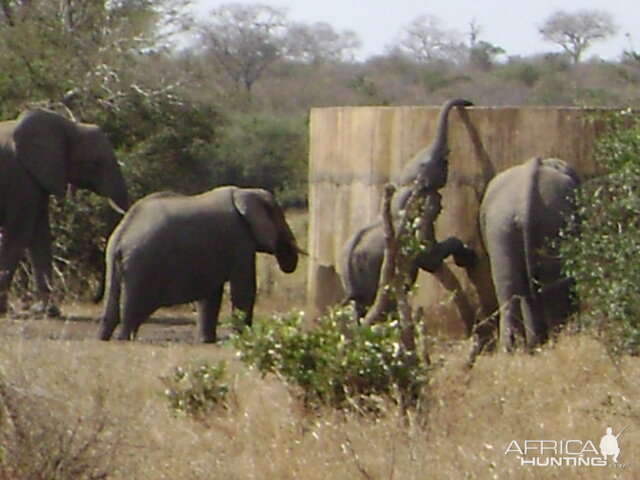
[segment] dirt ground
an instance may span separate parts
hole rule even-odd
[[[12,314],[0,319],[0,335],[5,338],[15,337],[26,339],[42,339],[83,340],[97,338],[101,308],[97,305],[81,303],[72,303],[61,306],[62,316],[58,318],[37,318],[26,312]],[[179,307],[159,310],[146,322],[141,327],[136,341],[148,343],[166,343],[177,342],[190,344],[197,342],[196,311],[189,305]],[[218,328],[218,335],[224,338],[229,332],[229,328],[223,323],[228,316],[222,313],[220,318],[221,324]]]

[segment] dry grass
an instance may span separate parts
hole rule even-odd
[[[455,342],[431,357],[439,361],[421,411],[403,418],[392,404],[383,418],[372,418],[326,411],[311,415],[303,410],[294,391],[273,377],[262,378],[237,362],[230,348],[189,343],[197,327],[186,323],[145,324],[140,332],[143,341],[132,343],[94,341],[97,325],[86,320],[98,316],[97,308],[75,305],[65,309],[74,319],[66,322],[0,319],[0,480],[91,479],[181,480],[202,479],[404,479],[640,478],[640,462],[636,456],[640,443],[640,358],[625,357],[616,365],[598,342],[586,337],[566,335],[534,355],[488,355],[480,357],[471,371],[464,367],[469,345]],[[161,378],[197,359],[212,361],[226,358],[232,390],[228,410],[217,411],[204,423],[170,415]],[[512,439],[590,440],[597,444],[607,425],[618,431],[628,425],[620,440],[620,461],[629,464],[625,469],[521,467],[517,458],[503,454]],[[261,296],[255,313],[264,315],[303,306],[306,259],[294,276],[281,275],[270,257],[262,257],[260,273]],[[158,313],[176,319],[196,319],[189,306]],[[305,216],[292,216],[293,227],[304,246]]]
[[[592,468],[521,468],[516,458],[503,455],[511,440],[540,439],[591,439],[596,445],[608,425],[616,431],[629,425],[620,440],[620,461],[630,464],[625,470],[607,470],[601,478],[638,478],[640,465],[635,454],[640,444],[640,358],[626,358],[614,365],[599,343],[585,337],[567,336],[535,355],[490,355],[479,358],[473,370],[464,369],[466,345],[458,344],[442,354],[442,366],[436,371],[423,411],[402,419],[391,405],[386,417],[375,419],[326,411],[313,416],[303,411],[292,390],[273,377],[264,378],[243,368],[234,358],[233,350],[203,345],[130,343],[9,338],[0,339],[0,361],[5,389],[12,391],[9,410],[4,400],[2,420],[3,461],[6,466],[19,461],[7,454],[20,440],[8,411],[18,416],[26,434],[48,429],[51,434],[39,436],[38,455],[60,456],[59,440],[66,437],[68,453],[78,462],[95,463],[96,471],[108,476],[50,476],[46,478],[190,479],[218,478],[233,479],[269,478],[290,479],[559,478],[598,478],[604,472]],[[227,358],[233,391],[229,409],[215,414],[204,424],[185,417],[174,418],[167,409],[160,377],[195,359],[213,360]],[[5,478],[45,478],[5,474]],[[25,441],[23,448],[36,448]]]

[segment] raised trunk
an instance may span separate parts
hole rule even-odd
[[[453,99],[446,102],[441,109],[438,121],[435,138],[432,144],[415,155],[403,169],[400,175],[399,182],[401,186],[407,186],[412,184],[417,181],[421,183],[423,189],[436,190],[443,188],[446,183],[448,175],[448,164],[447,160],[448,150],[448,116],[451,109],[455,107],[464,107],[474,105],[470,101],[462,99]]]

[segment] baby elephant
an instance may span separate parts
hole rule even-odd
[[[535,158],[525,163],[502,172],[489,183],[480,207],[480,224],[483,238],[489,257],[494,288],[500,307],[499,335],[501,348],[507,351],[511,350],[516,335],[523,336],[529,348],[545,340],[549,328],[561,323],[571,312],[574,306],[571,301],[571,279],[563,277],[561,259],[552,241],[558,238],[568,219],[575,211],[573,194],[580,184],[577,175],[571,166],[556,158]]]
[[[282,271],[289,273],[294,271],[297,265],[299,248],[281,209],[269,192],[259,189],[247,189],[228,186],[219,188],[194,196],[186,196],[165,192],[149,195],[134,204],[110,237],[106,253],[106,297],[99,336],[103,340],[109,340],[117,324],[122,320],[123,326],[118,336],[121,340],[133,338],[141,324],[156,310],[161,307],[197,301],[200,336],[203,342],[216,342],[216,329],[224,283],[230,282],[231,299],[234,311],[243,312],[246,325],[251,325],[253,308],[256,294],[255,257],[256,251],[275,255]]]

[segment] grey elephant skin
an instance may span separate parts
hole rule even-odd
[[[56,306],[48,305],[52,273],[52,238],[49,220],[49,195],[63,196],[69,186],[87,189],[107,198],[123,211],[128,208],[129,202],[126,185],[111,144],[102,130],[96,125],[77,123],[51,112],[39,110],[26,111],[16,120],[0,122],[0,224],[2,228],[2,244],[0,248],[0,313],[7,313],[7,297],[15,271],[25,251],[29,251],[34,270],[39,309],[50,313],[58,311]]]
[[[427,226],[428,232],[426,242],[429,246],[415,261],[408,276],[409,284],[414,283],[419,269],[434,272],[439,269],[446,257],[452,255],[459,266],[468,266],[475,260],[475,253],[454,236],[440,242],[435,239],[434,223],[441,209],[441,196],[437,191],[446,185],[448,174],[448,117],[452,108],[462,108],[473,105],[470,101],[463,99],[454,99],[446,102],[441,108],[434,140],[431,145],[416,154],[393,180],[397,187],[391,205],[393,220],[397,221],[409,198],[413,189],[417,188],[419,194],[428,197],[428,206],[422,220]],[[345,292],[344,304],[353,301],[358,318],[362,317],[373,303],[377,292],[385,245],[382,219],[378,220],[362,228],[349,238],[342,249],[338,263],[338,269]]]
[[[227,186],[217,188],[195,196],[185,196],[166,192],[153,194],[135,203],[110,237],[106,253],[106,295],[99,336],[103,340],[110,339],[118,323],[123,322],[117,339],[132,339],[143,322],[158,308],[194,301],[198,303],[199,338],[205,342],[215,342],[218,317],[224,284],[230,282],[231,301],[235,311],[243,312],[246,325],[251,325],[256,291],[255,259],[256,251],[275,255],[281,270],[287,273],[293,272],[297,266],[299,249],[294,236],[275,198],[268,191]]]
[[[562,261],[553,242],[567,225],[568,220],[575,212],[574,193],[580,183],[575,170],[564,161],[554,158],[534,158],[523,164],[511,168],[494,177],[487,187],[480,206],[480,226],[483,240],[489,256],[493,283],[500,310],[499,329],[499,340],[501,349],[508,351],[512,349],[516,338],[523,338],[530,349],[546,339],[550,328],[562,323],[575,307],[571,294],[571,279],[562,276]]]

